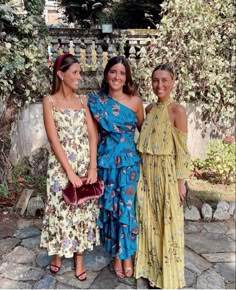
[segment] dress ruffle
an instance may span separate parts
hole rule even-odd
[[[137,181],[139,177],[139,171],[137,171],[137,165],[128,167],[116,169],[100,169],[99,174],[103,179],[106,185],[104,195],[99,199],[100,213],[98,222],[98,226],[101,228],[100,235],[101,241],[104,245],[106,249],[113,257],[119,254],[120,259],[129,259],[136,251],[136,240],[138,232],[138,224],[135,215],[135,199],[137,187]],[[123,246],[117,243],[119,241]]]
[[[105,181],[105,190],[104,195],[99,199],[100,213],[98,223],[100,230],[101,241],[104,245],[106,250],[114,257],[117,256],[121,259],[129,259],[136,251],[136,243],[138,231],[138,226],[135,214],[135,201],[137,186],[137,182],[139,178],[139,167],[140,159],[135,146],[134,135],[137,124],[137,119],[136,115],[131,109],[116,101],[101,91],[102,92],[91,92],[88,96],[88,104],[93,116],[99,124],[99,128],[100,140],[98,148],[98,158],[99,176]]]

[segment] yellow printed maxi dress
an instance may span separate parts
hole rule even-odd
[[[50,256],[56,254],[68,258],[73,257],[74,252],[82,252],[87,249],[92,250],[94,245],[99,244],[99,230],[97,225],[98,211],[98,200],[92,200],[85,202],[81,207],[66,204],[63,199],[62,193],[62,189],[67,185],[69,181],[65,172],[52,150],[50,150],[48,163],[47,186],[47,197],[45,213],[41,237],[41,247],[46,248]],[[80,110],[68,109],[57,110],[54,106],[51,97],[48,97],[52,108],[52,112],[58,133],[59,140],[74,171],[80,176],[86,176],[89,165],[90,156],[87,126],[86,119],[86,110],[84,107]]]
[[[142,162],[140,176],[137,193],[137,216],[139,227],[138,250],[136,254],[135,273],[136,278],[143,277],[154,283],[156,287],[165,288],[181,288],[185,285],[184,270],[184,230],[183,209],[181,205],[178,190],[177,179],[182,179],[188,177],[190,157],[186,144],[187,138],[187,134],[172,126],[169,118],[168,105],[174,100],[170,99],[163,103],[157,103],[151,110],[144,122],[142,128],[138,142],[137,148],[140,153]]]

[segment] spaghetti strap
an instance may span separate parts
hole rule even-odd
[[[83,108],[85,108],[83,100],[83,96],[80,95],[79,98]]]
[[[48,98],[50,105],[52,110],[55,110],[55,108],[51,95],[49,95]]]

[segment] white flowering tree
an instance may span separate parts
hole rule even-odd
[[[151,92],[150,79],[151,73],[154,67],[159,63],[166,62],[170,62],[176,70],[177,74],[176,99],[180,101],[190,102],[194,103],[197,111],[201,112],[202,117],[206,122],[211,121],[225,124],[232,122],[234,115],[235,77],[234,79],[235,67],[235,5],[233,0],[165,0],[162,4],[162,19],[160,25],[156,25],[160,32],[156,39],[149,39],[150,46],[147,52],[134,70],[134,76],[137,81],[141,95],[144,100],[152,100],[153,96]]]

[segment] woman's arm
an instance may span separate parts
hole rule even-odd
[[[92,183],[96,182],[97,178],[97,153],[98,135],[97,126],[96,126],[92,117],[89,109],[87,105],[87,101],[86,98],[83,98],[83,100],[86,110],[87,125],[88,131],[89,144],[90,152],[90,164],[88,170],[88,174],[87,183]]]
[[[137,99],[137,108],[136,112],[137,120],[137,127],[140,132],[141,128],[144,118],[144,111],[142,102],[140,98],[138,96]]]
[[[174,107],[174,126],[181,131],[186,132],[187,132],[187,117],[185,108],[179,104],[176,103]]]
[[[149,112],[150,112],[154,105],[154,103],[151,103],[148,105],[147,106],[145,109],[146,116]]]
[[[174,111],[174,126],[179,130],[184,131],[182,132],[187,132],[187,117],[185,108],[180,105],[181,104],[176,104],[173,111]],[[184,184],[184,179],[177,179],[178,185],[178,189],[181,202],[182,200],[183,202],[186,194],[186,188]]]
[[[80,179],[74,172],[60,143],[58,138],[58,134],[54,120],[51,110],[51,106],[47,97],[45,97],[43,101],[43,112],[44,122],[45,128],[50,145],[56,157],[61,164],[67,175],[71,183],[76,187],[78,187],[82,185],[82,181]]]

